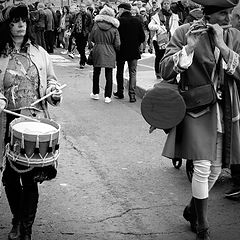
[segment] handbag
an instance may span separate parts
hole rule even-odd
[[[194,88],[187,90],[183,90],[179,88],[179,92],[183,98],[185,102],[186,106],[186,110],[192,112],[199,112],[203,110],[209,106],[213,105],[217,100],[217,95],[215,90],[213,86],[214,85],[210,83],[205,85],[204,85]]]
[[[168,44],[170,38],[170,34],[167,32],[163,33],[157,33],[156,38],[157,38],[157,42],[159,47],[159,49],[165,49],[167,44]]]
[[[89,65],[93,65],[93,50],[90,50],[89,55],[87,59],[87,62],[85,62]]]

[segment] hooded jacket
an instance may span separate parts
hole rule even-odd
[[[120,47],[120,38],[119,33],[117,28],[119,27],[119,21],[114,17],[106,15],[97,15],[95,18],[95,23],[89,37],[89,40],[94,43],[93,52],[93,66],[96,67],[113,68],[115,67],[116,57],[116,51],[118,51]]]

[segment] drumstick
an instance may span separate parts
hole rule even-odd
[[[20,117],[33,121],[37,122],[41,122],[40,121],[34,118],[29,117],[24,115],[13,112],[5,109],[3,109],[3,112],[14,115]]]
[[[201,29],[189,31],[194,34],[196,33],[199,33],[205,31],[206,31],[210,28],[203,28]],[[232,27],[232,25],[222,25],[221,27],[224,29],[226,29]]]
[[[58,89],[59,90],[60,90],[67,86],[67,84],[64,84],[62,85],[57,89],[49,93],[43,97],[32,103],[30,106],[33,106],[38,103],[52,95],[56,93]]]

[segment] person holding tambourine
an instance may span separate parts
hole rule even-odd
[[[58,106],[61,100],[62,91],[58,90],[60,85],[57,81],[56,77],[50,57],[46,51],[35,43],[29,31],[30,24],[28,7],[22,3],[19,5],[12,5],[3,9],[0,25],[0,32],[1,36],[0,47],[0,129],[1,147],[0,152],[1,156],[0,161],[1,172],[4,167],[3,176],[3,183],[10,208],[13,215],[12,224],[12,228],[8,235],[8,239],[16,239],[27,240],[31,239],[32,229],[36,214],[39,195],[38,190],[38,183],[47,180],[54,178],[56,175],[56,169],[52,167],[46,172],[41,168],[28,171],[28,167],[22,166],[9,160],[4,157],[4,144],[8,143],[8,126],[15,117],[14,115],[6,114],[6,111],[11,111],[16,114],[27,115],[31,117],[39,116],[43,118],[50,118],[47,108],[47,104]],[[52,90],[54,93],[28,110],[32,103],[50,93]]]

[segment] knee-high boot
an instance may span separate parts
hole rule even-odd
[[[196,240],[210,240],[209,231],[209,226],[207,218],[208,208],[208,198],[202,199],[200,199],[194,198],[194,201],[197,218],[197,235]]]
[[[186,220],[190,222],[191,230],[195,233],[196,233],[197,221],[197,217],[195,208],[194,199],[193,197],[190,202],[185,208],[183,212],[183,216]]]
[[[13,215],[12,222],[12,228],[8,235],[8,239],[11,240],[18,240],[20,237],[20,205],[21,191],[22,191],[20,183],[14,186],[5,186],[5,190],[8,201],[12,215]]]
[[[37,210],[38,199],[39,195],[38,192],[38,188],[37,184],[33,184],[35,185],[24,186],[23,189],[23,195],[21,201],[22,208],[21,217],[21,239],[24,240],[30,240],[31,238],[32,230],[32,226],[34,222]]]

